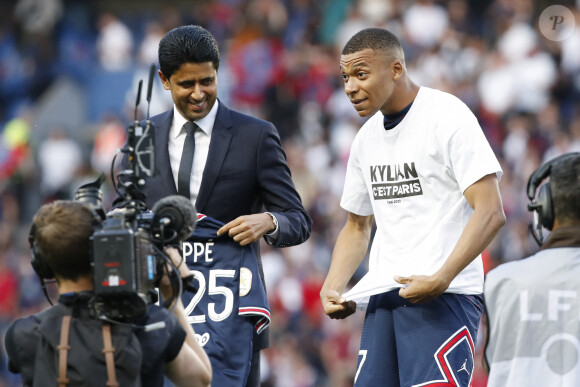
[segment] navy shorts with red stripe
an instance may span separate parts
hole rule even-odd
[[[367,309],[362,335],[354,386],[387,386],[391,387],[426,386],[470,386],[474,368],[475,339],[483,309],[483,299],[481,295],[468,295],[445,293],[426,303],[412,304],[399,296],[398,289],[372,296]]]

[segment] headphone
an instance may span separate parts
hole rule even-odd
[[[572,157],[579,156],[580,152],[573,152],[564,154],[548,161],[535,170],[530,177],[527,184],[527,195],[530,201],[528,204],[528,211],[532,212],[534,216],[534,222],[530,226],[530,232],[539,245],[543,244],[542,226],[548,230],[552,230],[555,219],[553,205],[550,183],[548,182],[539,187],[536,198],[536,192],[539,184],[546,178],[550,176],[552,168],[563,160]]]
[[[28,239],[30,246],[30,262],[37,276],[42,280],[51,280],[55,278],[54,273],[52,269],[46,262],[43,256],[42,252],[40,248],[35,242],[36,230],[37,228],[35,223],[33,222],[30,229]]]

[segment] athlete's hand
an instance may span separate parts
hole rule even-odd
[[[258,213],[260,214],[245,215],[237,218],[224,225],[217,231],[217,235],[220,236],[226,234],[226,233],[242,246],[247,245],[256,241],[263,237],[266,233],[274,231],[275,227],[271,216],[266,213]]]
[[[353,314],[356,310],[356,303],[353,301],[346,301],[337,291],[331,290],[326,290],[322,289],[320,294],[321,300],[322,305],[326,314],[332,319],[343,319]]]
[[[448,288],[449,284],[435,276],[415,275],[409,277],[395,276],[394,280],[400,284],[407,285],[399,290],[399,295],[412,303],[418,303],[430,301],[444,292]]]

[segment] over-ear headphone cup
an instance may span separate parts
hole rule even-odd
[[[54,274],[51,268],[42,260],[42,256],[38,248],[34,246],[31,251],[31,265],[39,278],[46,279],[54,279]]]
[[[541,206],[538,210],[539,221],[547,230],[552,230],[554,221],[554,216],[552,203],[551,192],[549,182],[548,182],[541,186],[538,192],[537,201],[536,199],[537,204]]]
[[[47,265],[43,258],[42,253],[38,246],[37,246],[35,242],[36,226],[33,222],[30,229],[28,238],[31,250],[30,263],[38,277],[42,279],[51,279],[55,278],[53,270]]]

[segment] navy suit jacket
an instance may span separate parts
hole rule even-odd
[[[302,204],[301,199],[294,186],[278,133],[273,124],[229,109],[220,101],[211,137],[208,156],[195,206],[197,211],[225,223],[243,215],[258,213],[267,210],[276,216],[279,226],[279,234],[273,245],[279,247],[293,246],[305,242],[310,234],[312,221]],[[146,206],[151,209],[158,200],[170,195],[177,195],[177,190],[170,165],[168,146],[168,138],[174,112],[173,109],[153,117],[151,121],[155,126],[155,176],[145,179]],[[256,243],[259,270],[263,275],[258,243]],[[128,167],[127,158],[124,154],[122,164],[124,169]],[[262,344],[255,349],[264,348]]]
[[[273,245],[279,247],[291,246],[305,242],[310,234],[312,221],[301,203],[301,199],[294,186],[277,130],[271,123],[229,109],[220,101],[212,133],[208,156],[195,206],[197,211],[220,221],[226,223],[240,216],[262,212],[266,210],[274,214],[279,221],[279,236]],[[177,195],[177,190],[170,165],[168,147],[168,138],[173,116],[173,109],[151,118],[151,122],[155,125],[155,176],[145,179],[146,206],[151,209],[158,200],[170,195]],[[122,162],[123,168],[129,167],[126,154]]]

